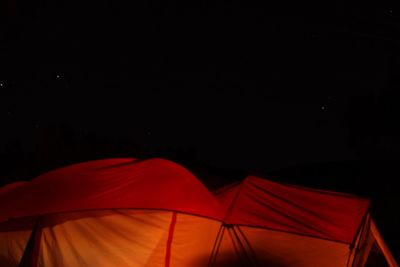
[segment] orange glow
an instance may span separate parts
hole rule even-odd
[[[312,267],[316,266],[333,267],[346,266],[363,267],[375,243],[391,267],[398,266],[367,211],[369,201],[355,196],[286,185],[255,177],[248,177],[241,183],[218,191],[215,195],[210,192],[187,170],[175,163],[159,159],[144,160],[126,159],[96,161],[74,165],[42,175],[30,182],[12,184],[0,189],[0,203],[10,204],[0,206],[0,267],[23,267],[20,259],[29,263],[27,267],[72,267],[85,266],[108,267],[154,267],[253,266]]]

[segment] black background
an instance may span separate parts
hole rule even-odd
[[[316,3],[263,3],[252,1],[140,1],[129,4],[118,1],[67,1],[9,0],[2,2],[0,52],[0,159],[1,165],[0,184],[29,179],[45,171],[75,162],[110,157],[164,157],[178,162],[192,170],[211,188],[243,177],[247,174],[256,174],[291,183],[358,194],[373,199],[372,212],[387,242],[398,258],[400,232],[399,197],[397,164],[399,157],[399,80],[398,76],[400,13],[390,1],[363,2],[323,1]]]

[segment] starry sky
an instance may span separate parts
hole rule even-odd
[[[111,0],[85,4],[81,1],[10,0],[1,2],[0,64],[0,132],[1,185],[11,181],[28,179],[44,171],[75,162],[108,157],[165,157],[189,166],[202,166],[214,171],[214,175],[254,173],[291,177],[291,182],[362,194],[372,198],[382,207],[399,200],[395,187],[398,177],[396,169],[400,147],[398,110],[400,80],[398,79],[400,14],[389,1],[362,2],[338,0],[293,6],[286,3],[260,3],[253,1],[135,1],[129,4]],[[393,235],[400,218],[394,218],[384,209],[376,213],[384,219],[388,234]],[[390,245],[400,247],[393,239]]]
[[[82,159],[72,155],[79,150],[89,158],[123,155],[159,155],[226,168],[235,168],[246,171],[273,170],[304,164],[323,162],[396,159],[399,146],[398,135],[397,111],[398,19],[397,13],[388,1],[373,5],[339,1],[312,5],[302,9],[275,4],[264,6],[256,2],[232,1],[201,2],[192,5],[181,1],[152,1],[128,5],[106,1],[94,5],[68,1],[29,1],[9,0],[2,9],[2,40],[0,46],[0,116],[2,127],[0,143],[1,155],[6,158],[13,157],[34,163],[34,169]]]
[[[4,31],[0,57],[1,118],[3,126],[0,147],[4,155],[17,149],[28,157],[53,153],[51,160],[64,156],[51,145],[45,146],[48,137],[60,146],[68,146],[63,138],[68,138],[77,146],[85,147],[91,139],[105,146],[121,142],[140,147],[141,153],[157,154],[161,150],[175,150],[176,154],[213,165],[248,170],[277,169],[302,163],[394,157],[398,147],[396,117],[396,69],[398,65],[397,16],[388,1],[373,6],[344,3],[340,1],[308,7],[304,12],[279,5],[263,6],[254,2],[246,4],[242,1],[185,3],[177,1],[152,1],[124,6],[108,0],[94,5],[68,1],[27,1],[9,0],[3,19]]]

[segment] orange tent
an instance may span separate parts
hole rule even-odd
[[[46,173],[30,181],[10,184],[0,189],[0,267],[39,267],[117,266],[121,267],[148,266],[364,266],[374,251],[378,251],[390,266],[397,266],[368,212],[369,201],[353,196],[284,185],[254,177],[248,177],[241,183],[224,188],[212,195],[190,172],[178,164],[162,159],[139,160],[135,159],[106,159],[77,164]]]

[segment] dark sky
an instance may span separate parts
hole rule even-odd
[[[387,228],[385,236],[398,236],[399,215],[395,219],[389,210],[399,201],[397,162],[399,158],[399,95],[400,13],[390,1],[324,1],[292,4],[281,1],[206,1],[123,1],[95,1],[8,0],[1,2],[0,67],[0,135],[1,185],[11,181],[28,179],[44,171],[70,163],[106,157],[165,157],[189,166],[202,166],[214,171],[215,178],[220,174],[252,173],[273,174],[296,183],[363,194],[377,202],[376,214]],[[390,245],[399,247],[398,238],[389,239]]]
[[[189,3],[185,1],[144,1],[130,5],[107,1],[92,3],[77,1],[35,1],[9,0],[2,9],[2,33],[0,45],[0,116],[2,127],[0,143],[1,155],[6,158],[24,159],[39,168],[81,159],[121,155],[157,155],[175,157],[219,167],[246,170],[271,170],[303,164],[354,160],[396,160],[399,148],[397,111],[399,48],[398,36],[399,18],[388,0],[371,4],[334,1],[304,6],[237,1],[217,1]],[[85,153],[85,157],[72,155],[79,150]]]

